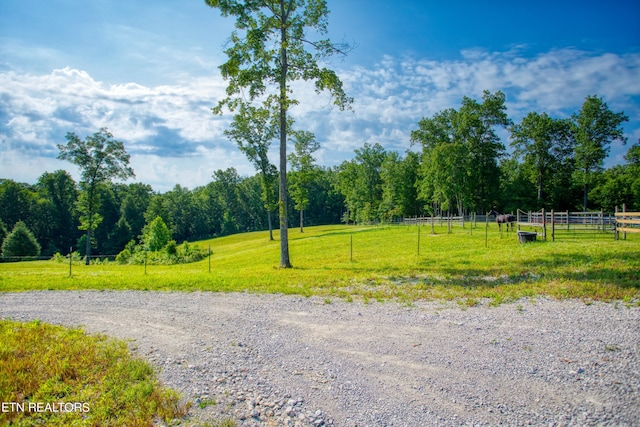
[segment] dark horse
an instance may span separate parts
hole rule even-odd
[[[508,232],[509,230],[509,224],[511,227],[512,232],[513,230],[514,224],[517,220],[515,216],[510,214],[500,214],[496,211],[495,210],[491,210],[488,214],[488,216],[495,215],[497,224],[498,224],[500,231],[501,229],[501,225],[506,223],[506,228]]]

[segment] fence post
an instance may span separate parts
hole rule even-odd
[[[613,240],[618,240],[618,205],[616,205],[616,208],[614,216],[613,231]]]
[[[546,220],[546,213],[544,208],[542,208],[542,230],[543,238],[546,242],[547,239]]]
[[[353,259],[353,233],[351,233],[350,238],[350,260],[352,263]]]
[[[551,211],[551,233],[552,241],[555,241],[555,214],[553,208]]]
[[[485,215],[485,247],[488,248],[488,226],[489,222],[488,219],[489,215]]]
[[[604,211],[601,207],[600,218],[600,223],[601,229],[599,226],[599,230],[604,233],[605,230],[604,225]]]
[[[623,208],[622,206],[623,212],[623,219],[626,219],[626,203],[623,203]],[[626,231],[623,231],[623,240],[626,240]]]
[[[434,234],[435,234],[434,224],[435,210],[435,208],[431,216],[431,233]]]
[[[420,254],[420,244],[421,228],[419,222],[418,224],[418,242],[417,251],[418,257]]]
[[[211,270],[211,248],[209,244],[208,246],[208,271],[210,274]]]
[[[69,267],[69,277],[72,277],[72,260],[73,254],[72,247],[70,247],[69,254],[69,260],[70,258]]]

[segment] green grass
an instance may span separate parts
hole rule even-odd
[[[499,233],[494,223],[490,225],[486,247],[484,223],[471,231],[467,223],[467,228],[454,227],[450,235],[445,227],[436,227],[436,234],[432,235],[430,226],[422,226],[420,236],[420,251],[419,255],[417,226],[332,226],[308,227],[303,234],[296,229],[290,229],[290,250],[293,269],[279,269],[279,241],[269,241],[267,232],[246,233],[198,242],[204,251],[211,247],[210,273],[208,259],[192,264],[165,266],[147,266],[146,275],[143,266],[119,265],[115,263],[88,266],[74,264],[71,278],[68,264],[47,261],[0,264],[0,291],[104,289],[138,289],[142,290],[280,293],[346,299],[415,301],[421,299],[465,299],[465,305],[474,305],[478,299],[489,298],[496,304],[521,298],[542,295],[558,298],[580,298],[588,300],[613,300],[636,301],[640,298],[640,235],[629,235],[627,240],[614,241],[611,234],[570,235],[559,236],[555,242],[518,243],[515,233]]]
[[[9,320],[0,320],[0,402],[6,403],[0,414],[0,425],[29,426],[36,425],[59,426],[153,426],[155,416],[167,422],[186,415],[189,405],[181,405],[178,393],[161,387],[152,368],[145,362],[131,356],[125,342],[109,339],[103,336],[87,335],[80,329],[70,329],[38,322],[21,323]],[[6,405],[14,403],[13,409]]]

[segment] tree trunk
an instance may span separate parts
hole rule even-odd
[[[583,188],[584,193],[583,206],[583,211],[585,212],[587,211],[588,193],[588,169],[585,168],[584,183],[584,190]]]
[[[538,208],[542,208],[543,204],[543,173],[544,172],[540,171],[538,177],[538,188],[537,190]]]
[[[272,215],[272,214],[271,210],[268,209],[267,214],[268,212],[268,218],[269,236],[269,240],[272,241],[274,240],[273,235]]]
[[[89,194],[88,219],[87,239],[86,246],[86,258],[85,263],[87,266],[90,265],[91,249],[91,233],[94,227],[93,228],[94,215],[95,185],[92,180],[92,183],[89,188]]]
[[[87,266],[90,264],[91,248],[91,227],[87,230],[86,241],[86,252],[85,263]]]
[[[286,82],[288,65],[287,60],[286,44],[287,40],[286,29],[286,23],[287,17],[285,9],[285,0],[280,0],[281,16],[281,44],[280,48],[281,60],[280,97],[280,159],[279,182],[279,209],[280,231],[280,268],[292,268],[289,257],[288,238],[287,199],[287,179],[286,172],[287,160],[286,156],[287,130],[287,112],[288,104],[286,89]]]
[[[303,227],[303,209],[300,209],[300,232],[302,233],[304,232]]]

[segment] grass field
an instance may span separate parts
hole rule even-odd
[[[484,223],[472,230],[467,223],[465,230],[456,225],[450,235],[445,227],[437,227],[432,235],[430,226],[403,226],[346,226],[342,225],[309,227],[302,234],[296,229],[290,229],[290,250],[293,269],[279,269],[279,241],[268,241],[268,232],[247,233],[198,242],[204,251],[211,247],[212,257],[196,263],[170,266],[145,266],[110,263],[88,266],[73,264],[70,278],[68,264],[51,261],[42,261],[0,264],[0,291],[103,289],[121,290],[126,289],[176,291],[211,291],[220,292],[241,291],[325,296],[327,303],[333,298],[414,301],[420,299],[459,299],[472,306],[480,299],[489,298],[495,303],[540,295],[558,298],[582,298],[588,300],[620,300],[639,303],[640,299],[640,235],[629,235],[626,240],[614,241],[611,234],[587,234],[558,236],[556,241],[519,244],[515,233],[499,233],[495,224],[490,224],[487,236]]]

